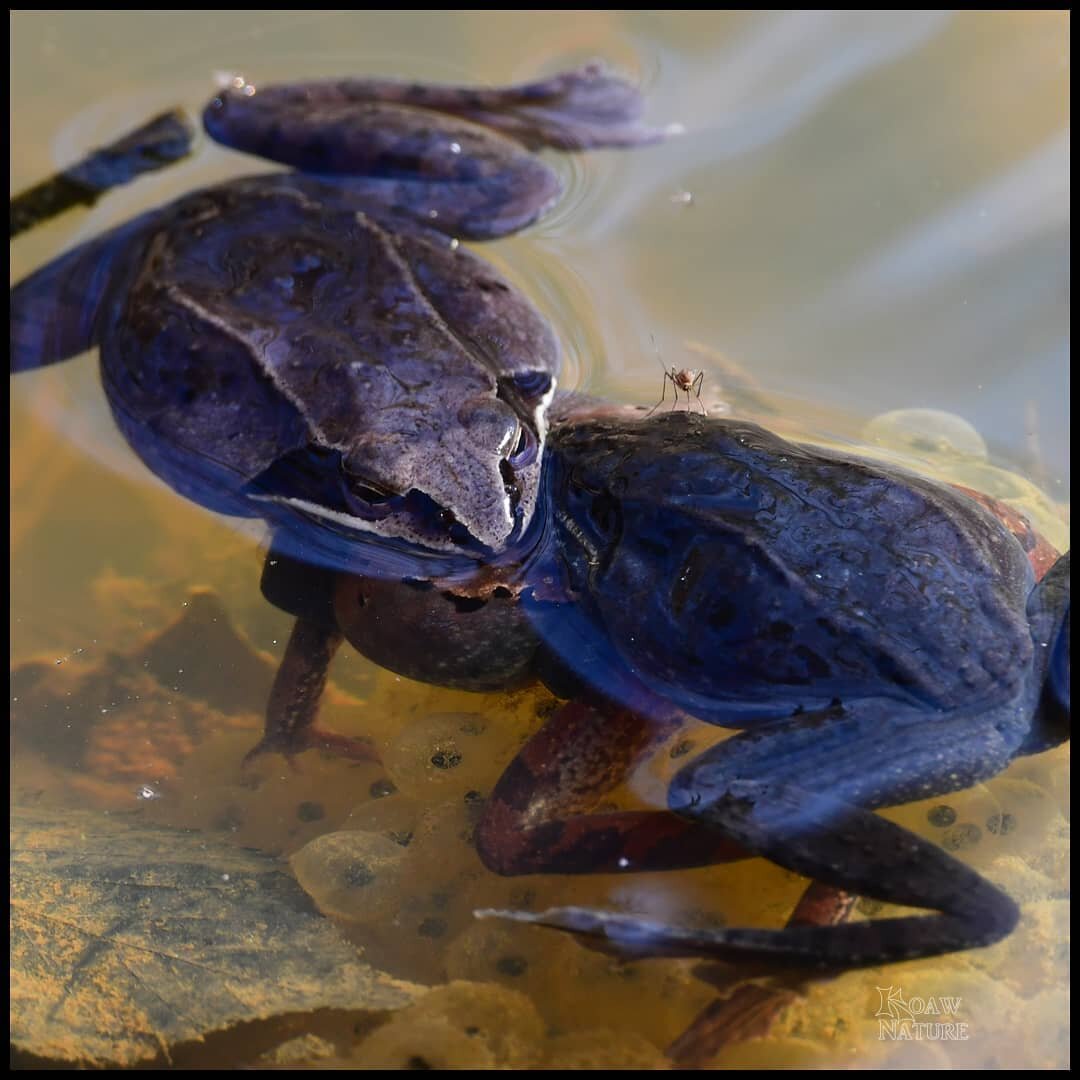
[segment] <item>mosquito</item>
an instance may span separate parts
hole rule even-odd
[[[672,365],[669,370],[660,362],[664,377],[661,400],[645,415],[650,416],[665,401],[667,384],[670,382],[674,390],[674,399],[672,407],[672,411],[677,407],[680,392],[685,393],[688,412],[691,407],[690,395],[693,392],[703,415],[707,415],[707,410],[701,399],[701,392],[704,374],[704,370],[686,369],[679,369]]]

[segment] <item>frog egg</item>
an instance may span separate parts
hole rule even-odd
[[[603,1068],[668,1069],[671,1063],[659,1048],[641,1036],[631,1032],[602,1029],[590,1030],[553,1037],[545,1046],[544,1069],[599,1069]]]
[[[497,905],[513,905],[522,898],[521,882],[511,878],[501,878],[484,869],[475,850],[473,831],[483,809],[483,802],[459,800],[441,804],[423,813],[416,823],[402,870],[401,885],[403,900],[396,921],[401,930],[413,939],[424,939],[440,957],[456,936],[473,925],[475,909]]]
[[[362,923],[385,922],[393,918],[401,902],[400,878],[406,850],[387,837],[375,833],[359,832],[335,832],[318,837],[290,857],[290,865],[298,881],[325,914]]]
[[[436,1016],[408,1017],[399,1014],[367,1037],[350,1061],[361,1068],[386,1069],[433,1069],[492,1068],[496,1066],[494,1055],[485,1044]]]
[[[430,714],[406,727],[387,749],[383,760],[391,778],[402,793],[427,801],[435,797],[445,799],[472,790],[489,791],[512,755],[515,747],[506,745],[505,734],[488,718],[478,713],[451,712]]]
[[[494,920],[481,920],[459,935],[446,950],[447,976],[492,982],[528,994],[550,1026],[565,1033],[591,1028],[630,1029],[658,1047],[675,1039],[716,994],[715,989],[693,976],[694,961],[659,959],[629,964],[589,948],[572,938],[538,926],[502,924]]]
[[[559,995],[549,1019],[555,1027],[567,1032],[584,1027],[624,1031],[629,1029],[656,1047],[666,1046],[677,1038],[700,1012],[716,997],[716,989],[694,975],[695,961],[655,958],[629,963],[590,948],[578,946],[572,980],[564,973],[565,990]]]
[[[349,813],[345,823],[347,829],[379,834],[393,841],[403,848],[407,848],[412,843],[422,812],[421,804],[395,790],[391,795],[371,799],[354,807]],[[372,785],[382,784],[381,780]]]
[[[416,820],[408,848],[408,857],[405,873],[408,878],[415,877],[417,889],[435,888],[445,892],[449,883],[464,874],[475,873],[481,869],[473,838],[473,832],[483,806],[482,802],[473,805],[460,798],[437,804],[423,811]]]
[[[498,1067],[528,1066],[537,1062],[541,1055],[540,1045],[544,1036],[544,1024],[532,1003],[522,993],[496,985],[462,981],[456,981],[432,990],[415,1004],[400,1011],[361,1047],[361,1056],[373,1060],[372,1051],[389,1050],[395,1057],[399,1047],[412,1049],[413,1053],[434,1066],[433,1056],[485,1062]],[[420,1040],[420,1031],[433,1036],[431,1044]],[[381,1035],[382,1039],[370,1046]]]
[[[973,426],[961,417],[945,411],[933,409],[902,409],[884,413],[870,421],[864,428],[862,434],[867,442],[904,452],[914,453],[920,456],[948,454],[985,460],[989,454],[985,442]]]
[[[446,969],[449,978],[497,983],[507,988],[524,992],[546,1009],[552,998],[559,995],[575,965],[575,954],[582,948],[565,935],[554,934],[543,928],[484,920],[474,922],[450,944],[446,954]]]
[[[1026,1000],[1044,989],[1060,985],[1063,972],[1068,970],[1070,954],[1070,899],[1060,895],[1060,891],[1051,880],[1025,866],[1020,859],[1010,856],[993,862],[989,876],[1022,906],[1023,918],[1017,932],[988,950],[987,967],[1011,989]]]

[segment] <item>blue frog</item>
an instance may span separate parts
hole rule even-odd
[[[659,136],[638,122],[639,98],[631,86],[592,66],[529,85],[495,91],[349,80],[260,89],[240,80],[208,105],[204,124],[216,139],[300,170],[236,180],[187,195],[57,259],[12,289],[12,370],[35,368],[99,345],[103,379],[117,422],[145,462],[180,492],[214,510],[265,517],[276,533],[262,588],[298,618],[273,690],[260,752],[328,747],[358,758],[377,756],[369,744],[321,730],[315,721],[329,663],[343,639],[387,668],[443,685],[482,689],[539,679],[570,701],[525,747],[490,795],[476,836],[482,860],[499,873],[662,870],[760,854],[829,888],[934,911],[855,925],[811,925],[797,913],[787,928],[687,931],[579,908],[505,915],[569,929],[627,952],[766,958],[821,967],[874,964],[991,943],[1011,931],[1018,916],[1014,902],[970,867],[872,811],[965,788],[1069,737],[1069,555],[1060,556],[1038,582],[1032,565],[1046,547],[993,502],[869,461],[790,443],[753,424],[680,412],[642,417],[555,395],[559,352],[549,325],[511,285],[456,241],[508,233],[533,221],[558,194],[558,178],[529,149],[642,144]],[[686,715],[739,731],[676,775],[667,811],[589,812],[589,808]]]

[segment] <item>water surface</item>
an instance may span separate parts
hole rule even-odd
[[[684,135],[635,153],[599,152],[563,163],[568,195],[549,218],[525,234],[483,248],[552,318],[567,355],[565,385],[651,405],[661,394],[660,364],[705,368],[705,400],[724,395],[723,359],[739,364],[780,408],[786,430],[855,441],[869,420],[893,409],[940,409],[959,416],[985,440],[992,462],[1038,484],[1052,500],[1034,509],[1068,543],[1069,21],[1063,13],[788,14],[237,12],[14,12],[11,23],[11,191],[19,191],[166,106],[200,107],[223,74],[262,81],[363,74],[496,84],[524,80],[598,55],[642,81],[652,122],[683,124]],[[12,664],[43,658],[64,672],[126,650],[182,612],[194,586],[213,587],[229,617],[257,647],[280,656],[289,621],[259,598],[260,538],[182,501],[148,474],[113,429],[90,356],[12,382]],[[269,766],[253,794],[234,769],[248,736],[195,734],[184,748],[158,747],[143,758],[101,750],[101,733],[88,732],[89,701],[73,702],[90,753],[19,744],[18,780],[72,805],[114,806],[180,825],[200,825],[286,855],[331,829],[384,827],[368,791],[379,775],[313,761],[299,778]],[[525,987],[552,1029],[641,1031],[659,1047],[708,999],[686,966],[632,964],[632,977],[595,967],[572,942],[548,946],[568,964],[585,964],[581,991],[486,970],[467,908],[500,901],[509,886],[481,877],[465,844],[453,850],[460,896],[441,945],[424,952],[383,927],[355,931],[380,962],[432,983],[452,975]],[[972,1042],[918,1049],[926,1063],[1067,1064],[1062,972],[1027,939],[998,947],[991,959],[906,967],[908,993],[969,995]],[[334,667],[343,703],[333,722],[373,731],[395,761],[482,718],[486,740],[471,785],[488,786],[546,699],[475,698],[413,687],[349,655]],[[680,914],[722,907],[725,918],[775,925],[798,892],[798,881],[762,864],[749,876],[711,870],[650,883],[540,881],[534,889],[552,903],[575,898]],[[12,281],[79,241],[194,187],[261,167],[201,140],[191,161],[112,194],[90,212],[72,213],[12,244]],[[810,1020],[790,1022],[775,1047],[734,1061],[883,1061],[872,1010],[875,977],[901,981],[895,970],[848,977],[816,998]],[[967,797],[973,819],[1016,799],[1039,826],[997,854],[1029,855],[1060,820],[1062,768],[1031,763]],[[402,764],[399,785],[417,807],[456,821],[465,787]],[[1047,880],[1028,931],[1054,937],[1064,885],[1051,849],[1033,871]],[[130,725],[150,744],[169,723],[128,703],[109,739]],[[982,970],[1028,973],[997,996],[975,977]],[[658,1021],[660,986],[676,1004]],[[314,801],[323,811],[314,822],[296,810]],[[989,865],[988,844],[970,857]],[[144,784],[163,797],[139,801]],[[416,908],[416,927],[436,915]]]

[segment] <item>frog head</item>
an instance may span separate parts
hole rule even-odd
[[[409,395],[410,408],[373,410],[341,447],[341,492],[355,527],[429,548],[499,551],[527,526],[536,503],[544,429],[543,403],[505,400],[472,373],[457,379],[448,374],[445,382]],[[545,388],[553,383],[545,376]]]

